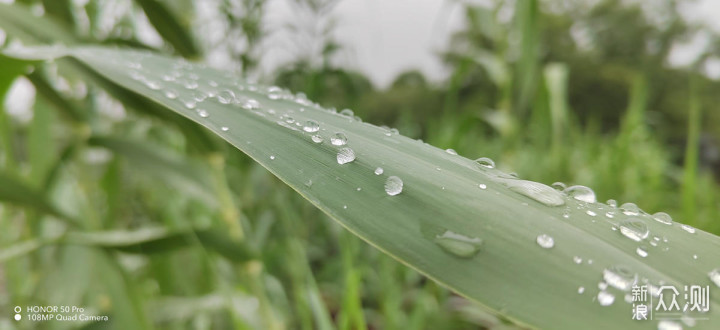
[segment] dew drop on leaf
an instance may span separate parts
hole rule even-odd
[[[316,143],[321,143],[323,142],[323,138],[319,135],[316,134],[311,137],[311,140]]]
[[[682,224],[681,227],[684,230],[689,233],[694,234],[696,231],[697,230],[693,227],[688,225]]]
[[[227,132],[225,131],[229,131],[229,128],[225,126],[221,127],[221,130]]]
[[[640,210],[638,206],[636,204],[632,203],[625,203],[620,206],[623,214],[628,215],[638,215],[640,214]]]
[[[624,291],[629,291],[633,285],[637,283],[637,275],[631,272],[630,270],[623,266],[611,266],[603,270],[603,279],[611,286],[617,289]]]
[[[403,182],[399,177],[395,176],[391,176],[387,178],[387,179],[384,186],[385,191],[388,195],[393,196],[397,195],[401,193],[403,189]]]
[[[641,246],[636,248],[636,252],[639,256],[644,258],[648,256],[648,252],[646,248]]]
[[[330,141],[332,145],[341,146],[346,144],[347,142],[347,138],[345,134],[341,132],[339,132],[330,137]]]
[[[622,221],[619,225],[620,230],[621,234],[635,241],[641,241],[647,238],[649,234],[649,230],[645,222],[638,218],[630,218]]]
[[[337,160],[338,164],[344,164],[349,163],[355,160],[355,154],[353,150],[349,148],[343,148],[338,151],[337,156]]]
[[[668,225],[672,225],[673,221],[671,216],[668,214],[664,212],[658,212],[652,215],[653,219],[661,223]]]
[[[303,130],[306,132],[311,132],[309,133],[317,132],[319,129],[320,128],[318,123],[316,121],[312,120],[308,120],[303,127]]]
[[[458,155],[458,153],[453,149],[449,149],[451,148],[447,149],[446,148],[446,152],[449,154],[454,155]]]
[[[595,203],[597,200],[594,191],[588,187],[579,185],[570,186],[563,191],[569,196],[577,200],[582,201],[588,203]]]
[[[477,254],[481,247],[482,243],[482,239],[475,237],[470,237],[452,232],[452,231],[447,230],[442,234],[435,236],[435,243],[439,245],[444,250],[449,253],[462,258],[469,258]]]
[[[720,267],[718,268],[716,268],[710,271],[708,274],[709,279],[717,286],[720,288]]]
[[[536,240],[537,244],[543,248],[549,249],[550,248],[554,247],[554,239],[550,236],[546,234],[542,234],[537,236]]]
[[[205,118],[209,117],[209,113],[206,110],[202,109],[198,109],[196,112],[200,117]]]
[[[602,306],[607,306],[612,305],[615,299],[614,295],[606,291],[600,291],[597,296],[597,299],[598,303]]]
[[[495,168],[495,164],[493,160],[489,158],[485,157],[482,157],[475,160],[475,161],[478,166],[486,168],[491,168],[489,169]]]
[[[682,326],[678,323],[673,321],[667,320],[661,320],[658,324],[657,330],[683,330]]]
[[[377,167],[374,172],[375,175],[379,175],[383,174],[384,171],[382,167]]]

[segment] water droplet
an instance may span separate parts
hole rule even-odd
[[[374,172],[375,175],[379,175],[383,174],[384,171],[383,168],[379,167],[377,167]]]
[[[391,196],[393,196],[397,195],[401,193],[403,189],[403,182],[399,177],[395,176],[391,176],[389,177],[388,177],[385,183],[384,188],[387,194]]]
[[[627,303],[631,303],[633,302],[633,298],[632,295],[628,294],[627,293],[624,297],[624,301]]]
[[[620,206],[620,207],[622,211],[625,215],[638,215],[640,214],[640,210],[638,206],[636,204],[632,203],[625,203]]]
[[[554,239],[550,236],[546,234],[542,234],[537,236],[536,240],[537,244],[544,248],[548,249],[554,247]]]
[[[648,256],[648,253],[647,248],[641,246],[636,248],[636,252],[639,256],[644,258]]]
[[[673,321],[667,320],[661,320],[658,324],[657,330],[683,330],[682,326],[678,323]]]
[[[194,109],[196,106],[196,102],[193,98],[193,100],[189,100],[183,101],[184,106],[188,109]]]
[[[480,183],[482,184],[478,184],[479,188],[484,190],[485,189],[487,188],[486,184]]]
[[[330,141],[332,145],[341,146],[346,144],[347,142],[347,138],[345,134],[341,132],[339,132],[332,136],[331,135]]]
[[[607,212],[606,211],[605,216],[608,218],[614,218],[614,212]]]
[[[319,135],[313,135],[311,138],[312,141],[316,143],[321,143],[323,142],[323,138]]]
[[[608,199],[610,200],[607,200],[606,204],[613,208],[617,208],[617,201],[613,199]]]
[[[449,149],[444,150],[449,154],[454,155],[458,155],[458,153],[453,149],[447,148]]]
[[[236,97],[234,93],[234,92],[231,91],[226,89],[217,93],[216,97],[218,101],[219,102],[223,104],[228,104],[233,103],[236,101]]]
[[[349,109],[344,109],[340,111],[339,114],[347,117],[354,118],[354,114],[353,110]]]
[[[308,179],[305,183],[304,182],[305,186],[310,187],[313,185],[313,181],[309,179],[309,181]]]
[[[356,188],[356,191],[361,191],[362,189],[363,188],[360,187]]]
[[[588,259],[587,262],[589,264],[593,264],[593,260],[592,259]]]
[[[612,305],[615,299],[614,295],[606,291],[600,291],[597,296],[598,303],[602,306],[607,306]]]
[[[637,218],[630,218],[622,221],[619,225],[621,233],[625,236],[635,241],[641,241],[647,238],[649,234],[649,230],[645,222]]]
[[[347,209],[348,208],[347,205],[343,205],[343,209]]]
[[[491,168],[489,169],[495,168],[495,164],[493,160],[489,158],[486,157],[482,157],[475,160],[475,161],[478,166],[486,168]]]
[[[581,286],[582,287],[579,287],[577,291],[579,295],[580,294],[583,294],[585,290],[585,288]]]
[[[688,225],[682,224],[681,223],[681,228],[687,232],[693,234],[697,231],[696,230],[694,227]]]
[[[355,154],[353,150],[349,148],[342,148],[338,151],[337,156],[337,160],[338,164],[345,164],[351,162],[355,160]]]
[[[699,259],[698,258],[698,257],[695,253],[693,256],[694,261],[695,260]]]
[[[720,287],[720,268],[715,268],[708,273],[708,276],[713,283],[715,283],[716,286]]]
[[[562,182],[555,182],[550,186],[557,190],[562,191],[566,189],[568,187]]]
[[[172,89],[166,89],[164,94],[166,98],[171,99],[176,99],[178,95],[176,91]]]
[[[147,87],[153,90],[157,90],[163,87],[162,86],[160,83],[153,81],[149,80],[145,82],[145,83]]]
[[[620,290],[624,291],[628,291],[633,285],[637,283],[637,275],[633,273],[628,269],[623,266],[612,266],[603,270],[603,279],[610,285]]]
[[[475,237],[470,237],[452,232],[447,229],[444,233],[435,237],[435,243],[439,245],[443,250],[459,257],[468,258],[477,254],[481,247],[482,243],[482,239]]]
[[[606,290],[608,286],[608,284],[606,282],[602,281],[598,283],[598,288],[601,290]]]
[[[658,212],[652,215],[653,219],[661,223],[668,225],[672,225],[673,221],[671,216],[668,214],[664,212]]]
[[[273,156],[272,154],[270,157],[271,160],[274,160],[275,158],[274,154]]]
[[[590,216],[595,217],[596,215],[596,213],[594,211],[588,210],[587,209],[586,214],[588,214]]]
[[[593,203],[597,202],[595,194],[593,190],[587,187],[579,185],[570,186],[563,191],[569,196],[577,200],[589,203]]]
[[[560,206],[565,204],[564,196],[556,190],[550,187],[540,183],[526,180],[498,178],[494,179],[513,191],[530,198],[538,202],[547,206]]]
[[[225,126],[221,127],[221,130],[227,132],[225,131],[229,131],[229,128]]]
[[[257,100],[253,99],[246,99],[241,105],[241,107],[247,110],[252,110],[259,109],[261,106],[259,102]]]
[[[581,264],[582,262],[582,258],[578,256],[574,256],[573,258],[573,262],[576,264]]]
[[[309,132],[317,132],[319,129],[320,128],[318,123],[316,121],[312,120],[307,120],[303,128],[304,131]]]
[[[209,117],[209,114],[206,110],[202,109],[197,109],[196,111],[199,116],[203,118],[205,118]]]

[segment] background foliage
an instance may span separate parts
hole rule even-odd
[[[246,156],[194,126],[172,120],[147,101],[98,84],[98,78],[78,68],[60,72],[51,62],[26,75],[38,93],[30,119],[0,111],[0,196],[13,202],[0,204],[0,262],[0,310],[10,310],[14,304],[72,304],[96,307],[98,314],[111,312],[117,328],[334,328],[444,328],[503,327],[503,322],[354,238]],[[361,73],[333,65],[332,58],[342,51],[343,42],[332,38],[333,21],[326,16],[336,1],[294,0],[293,5],[306,19],[288,28],[307,39],[295,60],[270,74],[259,72],[263,41],[270,32],[263,23],[266,1],[218,1],[216,20],[225,32],[221,38],[206,37],[207,24],[194,1],[48,1],[21,1],[0,8],[0,26],[7,34],[3,45],[63,42],[69,44],[92,43],[151,49],[201,62],[220,52],[230,58],[239,75],[299,91],[326,107],[349,108],[366,121],[397,128],[405,135],[467,155],[487,156],[522,177],[546,183],[560,181],[593,187],[600,198],[636,203],[648,212],[667,211],[678,220],[720,235],[718,184],[720,121],[718,82],[703,74],[705,66],[717,59],[718,36],[705,27],[683,21],[677,12],[678,1],[653,2],[651,6],[612,0],[587,2],[535,1],[494,2],[490,7],[465,5],[466,29],[456,34],[440,55],[453,73],[446,83],[434,84],[415,71],[400,74],[388,89],[378,89]],[[672,46],[686,41],[701,31],[711,44],[692,65],[675,69],[667,64]],[[58,219],[81,223],[88,230],[114,230],[114,237],[76,238],[76,244],[51,244],[66,225]],[[4,58],[0,62],[0,96],[22,72],[14,62]],[[208,226],[208,232],[187,233],[188,224]],[[155,42],[142,34],[150,25],[159,37]],[[8,315],[1,317],[0,328],[14,326]]]

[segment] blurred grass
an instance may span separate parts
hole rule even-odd
[[[507,325],[353,237],[255,163],[178,118],[167,117],[142,100],[134,100],[121,90],[103,88],[102,81],[86,72],[62,72],[65,82],[37,67],[29,77],[39,92],[29,125],[0,110],[0,191],[10,203],[0,203],[0,311],[16,305],[55,304],[88,306],[99,314],[112,314],[115,329],[333,328],[434,329],[502,328]],[[537,1],[518,1],[517,14],[511,24],[498,19],[499,8],[467,7],[468,29],[456,39],[469,41],[470,47],[448,46],[448,63],[454,71],[447,83],[434,86],[412,71],[399,77],[388,90],[375,90],[363,75],[340,68],[297,63],[265,79],[301,92],[324,105],[350,109],[367,121],[399,128],[402,133],[444,148],[452,148],[470,158],[485,156],[496,160],[500,168],[540,182],[580,183],[594,188],[600,198],[636,203],[647,212],[666,211],[679,220],[720,235],[720,194],[717,163],[701,164],[703,133],[720,139],[717,93],[718,84],[691,70],[670,70],[654,63],[663,57],[636,50],[637,59],[625,54],[610,56],[641,42],[603,35],[621,27],[597,33],[598,50],[590,55],[577,50],[559,47],[568,43],[561,32],[577,19],[575,13],[551,14]],[[0,8],[5,33],[26,43],[87,41],[146,46],[126,33],[132,12],[117,22],[115,34],[100,30],[99,13],[108,9],[102,1],[90,1],[82,8],[70,1],[46,1],[44,19],[38,19],[21,5],[38,5],[39,1],[17,1],[12,10]],[[139,230],[155,225],[170,230],[204,226],[228,233],[231,248],[245,248],[261,252],[256,261],[236,260],[193,237],[182,248],[156,253],[145,247],[138,254],[103,248],[39,243],[65,230],[61,218],[81,218],[83,231]],[[172,8],[160,0],[149,0],[130,7],[137,13],[145,13],[166,43],[164,50],[192,58],[204,53],[191,40],[193,34],[181,28],[187,25],[152,8]],[[623,21],[627,38],[648,29],[668,39],[684,37],[678,25],[659,32],[647,27],[630,25],[640,21],[631,10],[613,12],[614,0],[595,7],[588,23]],[[4,95],[16,77],[27,72],[5,58],[0,59],[0,96]],[[235,28],[250,30],[257,39],[262,22],[235,17]],[[121,137],[141,146],[114,147],[100,140],[89,135]],[[109,93],[127,112],[121,121],[107,114]],[[257,50],[239,55],[243,68],[255,67]],[[77,23],[77,12],[87,13],[90,27],[86,32]],[[198,181],[197,168],[212,169],[212,179]],[[16,329],[8,315],[0,316],[0,328]],[[174,171],[152,170],[153,164],[169,162]],[[74,328],[72,324],[61,325],[37,324],[40,329]],[[171,303],[175,308],[156,312]],[[674,148],[676,138],[684,148]]]

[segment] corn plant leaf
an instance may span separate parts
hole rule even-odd
[[[67,49],[66,53],[109,80],[202,125],[241,150],[357,236],[409,266],[520,326],[570,330],[598,323],[609,328],[646,328],[657,326],[658,320],[639,322],[632,320],[632,304],[625,301],[631,284],[673,285],[681,291],[685,285],[709,286],[712,292],[708,305],[711,312],[720,309],[718,288],[707,274],[720,265],[720,237],[676,223],[667,224],[629,206],[623,210],[590,200],[594,195],[565,194],[545,185],[520,179],[492,168],[489,163],[478,162],[403,136],[391,130],[361,122],[350,113],[337,114],[279,88],[259,86],[238,81],[233,74],[154,54],[95,47]],[[719,317],[697,321],[696,329],[720,328]],[[29,48],[22,52],[24,58],[44,57],[42,48]],[[609,285],[599,299],[602,283]]]

